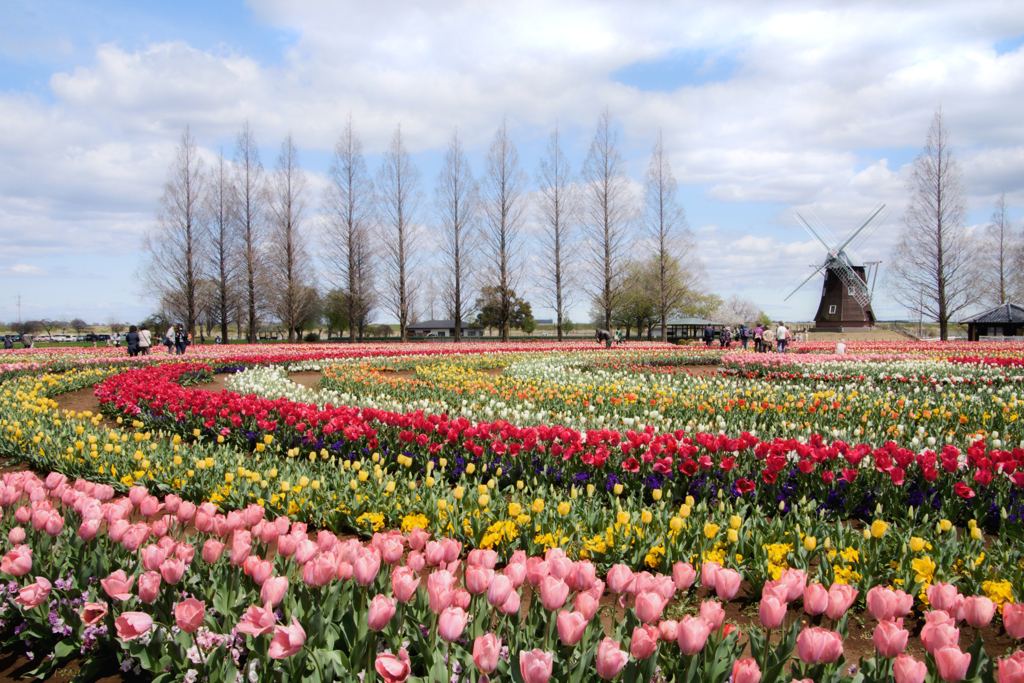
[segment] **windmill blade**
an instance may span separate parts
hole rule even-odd
[[[871,293],[866,283],[850,266],[843,258],[838,258],[833,261],[835,268],[835,272],[857,302],[863,307],[869,306],[871,302]]]
[[[814,219],[817,230],[830,245],[834,246],[840,242],[827,226],[827,224],[811,210],[810,213],[812,218]]]
[[[841,253],[866,226],[885,208],[885,204],[882,203],[858,226],[836,251]]]
[[[866,230],[860,234],[860,235],[847,251],[852,251],[855,253],[866,242],[868,238],[876,232],[881,226],[885,224],[892,212],[888,212],[880,220],[876,221]],[[862,262],[863,262],[863,259],[857,259]]]
[[[824,246],[830,254],[832,250],[832,246],[828,244],[816,230],[798,213],[796,215],[806,230]]]
[[[819,266],[790,293],[784,300],[785,302],[790,298],[806,284],[815,276],[824,269],[829,264],[830,260],[827,260]]]

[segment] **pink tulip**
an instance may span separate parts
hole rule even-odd
[[[15,512],[15,518],[18,524],[23,525],[27,523],[31,520],[31,513],[28,508],[24,506],[20,506]]]
[[[630,653],[637,661],[646,659],[653,655],[657,650],[660,638],[659,630],[655,627],[650,625],[645,624],[635,628],[630,643]]]
[[[162,563],[167,557],[167,551],[163,548],[155,544],[151,544],[141,549],[141,556],[143,568],[149,571],[157,571]]]
[[[829,663],[836,661],[843,652],[842,636],[834,632],[819,628],[806,628],[800,632],[797,641],[797,647],[798,655],[802,661],[808,664]]]
[[[142,612],[124,612],[115,619],[115,626],[118,638],[124,641],[134,640],[149,631],[153,624],[152,616]]]
[[[374,581],[379,571],[381,560],[380,555],[375,552],[367,552],[356,560],[354,567],[354,578],[357,584],[364,587],[371,585]]]
[[[373,598],[368,609],[368,623],[369,627],[372,631],[379,632],[383,630],[387,625],[396,612],[396,603],[394,599],[389,599],[384,594],[379,594]]]
[[[933,609],[945,611],[954,615],[957,607],[957,598],[959,594],[956,586],[948,583],[939,582],[926,589],[926,595],[930,604]]]
[[[889,620],[879,622],[874,631],[872,639],[876,648],[882,656],[891,659],[902,653],[906,648],[910,632],[902,628],[902,618],[899,623]]]
[[[125,531],[122,537],[121,542],[125,549],[131,552],[137,551],[149,537],[150,531],[149,526],[144,523],[140,523],[131,526]]]
[[[477,566],[493,570],[497,562],[498,556],[496,551],[488,549],[472,549],[467,556],[467,566]]]
[[[36,582],[22,587],[14,601],[21,606],[23,610],[32,609],[41,605],[47,600],[50,594],[52,587],[51,583],[43,577],[36,576]]]
[[[704,647],[709,636],[713,629],[712,623],[702,616],[697,618],[687,614],[678,623],[677,630],[677,641],[681,651],[685,654],[691,656],[700,652]]]
[[[269,647],[268,656],[274,659],[284,659],[301,651],[306,639],[306,633],[294,616],[290,626],[274,626],[274,635]]]
[[[574,564],[569,558],[562,556],[551,559],[548,559],[549,575],[567,582],[568,583],[569,577],[573,570]]]
[[[426,564],[423,553],[419,551],[412,551],[407,555],[406,562],[406,566],[414,572],[419,573],[423,569]]]
[[[145,498],[150,494],[146,487],[138,486],[132,486],[129,491],[129,499],[133,506],[138,507]]]
[[[419,528],[415,528],[410,531],[409,538],[409,545],[411,550],[416,550],[421,551],[425,548],[426,544],[430,537],[430,534],[424,530]]]
[[[787,603],[779,600],[776,596],[770,596],[761,600],[759,611],[759,617],[762,624],[766,629],[778,629],[783,625],[787,610]]]
[[[391,577],[392,590],[396,598],[399,602],[406,603],[410,601],[415,595],[420,583],[421,579],[416,577],[414,571],[407,567],[398,567],[392,572]]]
[[[86,626],[93,626],[101,622],[108,612],[106,603],[88,602],[84,604],[80,615],[83,622]]]
[[[502,573],[509,578],[514,589],[518,589],[523,584],[526,579],[526,563],[514,563],[506,566]]]
[[[913,606],[913,596],[907,594],[902,591],[897,591],[881,586],[874,586],[868,593],[866,599],[868,610],[876,620],[883,621],[908,615]]]
[[[524,650],[520,652],[520,670],[524,683],[547,683],[551,677],[553,665],[553,652],[545,652],[539,649],[535,649],[531,651]]]
[[[391,566],[397,565],[401,560],[404,553],[404,547],[402,543],[395,539],[386,539],[382,544],[381,556],[384,562]]]
[[[431,566],[436,566],[444,562],[444,549],[440,542],[434,541],[429,541],[425,547],[424,552],[426,563]]]
[[[549,575],[549,567],[547,562],[541,558],[537,557],[532,557],[527,559],[526,565],[526,580],[533,586],[539,586],[542,580]]]
[[[635,600],[635,609],[638,619],[643,623],[649,624],[659,620],[665,605],[665,601],[660,594],[652,592],[643,592],[638,595]]]
[[[442,548],[444,549],[444,561],[447,563],[455,562],[460,556],[462,549],[462,545],[461,543],[449,538],[443,538],[441,541]]]
[[[999,659],[998,678],[999,683],[1024,683],[1024,651],[1018,650],[1009,658]]]
[[[142,574],[139,578],[138,592],[140,600],[146,604],[150,604],[156,601],[160,594],[161,584],[161,577],[159,573],[155,571],[149,571]]]
[[[269,603],[271,607],[275,607],[280,604],[288,588],[288,578],[285,576],[276,576],[268,579],[263,585],[261,591],[261,599],[265,604]]]
[[[709,561],[702,564],[701,569],[701,585],[710,590],[714,590],[716,585],[716,578],[718,570],[721,569],[721,565],[717,562]]]
[[[804,609],[806,613],[812,616],[822,614],[828,608],[829,600],[829,592],[819,583],[811,583],[806,586],[803,593]]]
[[[177,603],[174,610],[175,621],[177,626],[180,630],[190,634],[194,633],[202,624],[205,617],[205,603],[200,601],[192,597],[190,597]]]
[[[627,593],[634,578],[632,571],[624,565],[620,564],[616,564],[611,568],[607,574],[606,579],[608,587],[613,593],[620,594]]]
[[[831,619],[835,621],[841,618],[852,605],[858,595],[858,591],[848,584],[833,583],[829,589],[829,604],[825,611],[826,615]]]
[[[146,496],[139,506],[141,514],[146,517],[151,517],[158,513],[163,506],[159,501],[159,499],[153,496]]]
[[[513,589],[512,582],[507,576],[501,575],[495,575],[491,581],[487,591],[487,602],[494,607],[499,607],[506,602]]]
[[[559,609],[564,605],[569,593],[569,587],[565,582],[552,576],[546,576],[541,583],[541,600],[543,607],[549,611],[555,611]]]
[[[25,545],[18,545],[4,555],[0,562],[0,572],[6,573],[15,576],[22,576],[31,571],[32,565],[32,549]]]
[[[450,607],[458,607],[464,610],[468,610],[472,601],[472,597],[470,593],[463,589],[456,589],[453,593],[452,599]]]
[[[991,599],[985,596],[971,596],[964,599],[962,608],[964,617],[968,624],[975,628],[982,628],[986,626],[991,622],[996,610],[996,605]]]
[[[713,631],[717,631],[721,626],[724,620],[725,614],[724,610],[720,603],[712,600],[706,600],[701,603],[699,616],[705,619],[711,626]]]
[[[779,602],[788,603],[789,587],[780,580],[772,580],[766,582],[762,589],[762,599],[769,597],[775,597]]]
[[[674,620],[663,620],[658,624],[659,636],[663,642],[675,642],[678,638],[678,622]]]
[[[427,587],[430,608],[435,614],[439,614],[445,610],[450,604],[454,596],[453,586],[455,581],[455,577],[445,570],[440,570],[432,573],[428,576]]]
[[[90,542],[95,538],[99,530],[101,523],[101,519],[86,519],[80,525],[77,534],[83,541]]]
[[[512,592],[506,602],[499,608],[499,612],[505,615],[513,615],[519,612],[521,604],[521,599],[518,592]]]
[[[896,683],[924,683],[927,676],[927,667],[925,663],[918,661],[911,656],[904,654],[899,654],[894,663],[894,675]]]
[[[672,577],[677,589],[681,591],[687,590],[692,586],[696,579],[696,572],[691,564],[684,562],[676,562],[673,567],[673,573]]]
[[[959,648],[954,646],[949,646],[940,649],[933,653],[938,670],[941,678],[948,683],[957,683],[964,678],[971,661],[971,654],[961,652]]]
[[[1024,639],[1024,603],[1005,603],[1003,606],[1003,622],[1005,630],[1013,638],[1019,640]]]
[[[501,647],[501,639],[490,633],[476,637],[474,641],[472,656],[474,664],[482,674],[489,675],[495,671],[498,663]]]
[[[405,649],[401,648],[397,657],[389,653],[378,654],[374,667],[385,683],[404,683],[408,678],[411,671],[410,659]]]
[[[494,575],[493,569],[488,569],[481,566],[473,565],[467,565],[465,571],[463,580],[467,590],[474,595],[480,595],[487,591],[490,582]]]
[[[213,539],[208,539],[203,546],[202,555],[204,562],[211,564],[216,563],[219,559],[226,545]]]
[[[252,578],[258,586],[262,586],[273,574],[274,570],[274,566],[272,562],[264,560],[260,560],[256,564],[253,570]]]
[[[312,561],[308,562],[304,565],[302,577],[305,584],[311,587],[322,587],[327,585],[334,579],[336,572],[336,567],[333,560],[333,555],[318,554]]]
[[[185,567],[184,563],[176,558],[169,558],[160,565],[160,572],[163,580],[172,585],[176,585],[183,577],[185,571]]]
[[[960,634],[959,629],[948,623],[926,623],[922,628],[920,636],[926,650],[934,656],[938,650],[949,647],[958,648]]]
[[[186,501],[182,501],[179,506],[176,512],[172,513],[182,525],[186,525],[196,517],[197,507],[193,503]]]
[[[558,613],[557,620],[557,628],[559,636],[564,645],[572,647],[577,644],[582,637],[588,625],[589,621],[586,617],[578,612],[571,612],[563,610]]]
[[[794,568],[786,569],[781,575],[780,579],[783,584],[787,586],[788,592],[786,602],[792,602],[803,595],[804,590],[807,584],[807,574],[802,570]]]
[[[134,583],[134,577],[128,578],[123,570],[117,570],[106,578],[101,580],[101,584],[105,591],[109,597],[123,601],[128,600],[131,596],[131,589]]]
[[[298,542],[294,556],[295,563],[303,566],[315,557],[319,551],[317,544],[311,540],[307,539],[303,539]]]
[[[580,612],[589,621],[593,619],[600,602],[587,592],[577,594],[574,605],[574,611]]]
[[[299,539],[290,535],[281,535],[278,540],[278,544],[277,553],[283,557],[293,557],[297,551]]]
[[[742,581],[742,577],[740,573],[730,569],[722,568],[717,571],[715,578],[715,590],[719,598],[725,601],[729,601],[733,599],[738,595],[740,587]]]
[[[255,605],[251,605],[247,610],[242,619],[236,626],[237,632],[246,633],[254,637],[262,636],[272,631],[276,622],[276,618],[274,614],[273,607],[268,603],[262,607]]]
[[[462,635],[468,620],[468,616],[460,607],[450,607],[441,613],[438,626],[438,632],[442,638],[450,643],[456,641]]]
[[[628,661],[628,654],[620,649],[620,643],[614,640],[609,637],[605,637],[598,645],[595,661],[597,672],[600,677],[606,680],[610,680],[616,677]]]
[[[732,670],[732,683],[759,683],[762,674],[756,661],[752,658],[744,658],[735,661]]]

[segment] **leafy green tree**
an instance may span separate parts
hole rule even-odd
[[[516,295],[514,290],[508,290],[508,318],[503,317],[502,312],[505,308],[502,304],[501,289],[495,286],[481,287],[480,296],[476,301],[475,307],[479,312],[476,319],[476,324],[482,327],[502,329],[507,324],[509,328],[522,328],[528,317],[535,327],[536,323],[533,319],[531,304]]]
[[[349,328],[349,297],[342,289],[332,289],[323,297],[322,308],[323,315],[327,328],[329,337],[334,330],[340,333]]]
[[[521,328],[525,334],[531,334],[535,331],[537,326],[536,322],[532,314],[526,317],[521,324]]]

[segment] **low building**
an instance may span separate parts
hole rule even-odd
[[[724,324],[716,323],[702,318],[692,317],[682,317],[667,319],[667,337],[662,335],[660,325],[654,327],[653,332],[654,339],[663,339],[669,342],[674,342],[680,339],[702,339],[705,328],[710,324],[714,330],[716,340]]]
[[[407,326],[408,334],[412,337],[455,337],[455,320],[448,320],[430,320],[412,324]],[[469,338],[483,337],[483,328],[469,325],[468,321],[463,321],[461,325],[461,337]]]
[[[968,326],[968,341],[1024,341],[1024,307],[1011,303],[1005,303],[960,322]]]

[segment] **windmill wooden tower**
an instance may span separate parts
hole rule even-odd
[[[878,262],[858,265],[846,250],[853,252],[851,244],[883,210],[886,205],[880,204],[842,243],[835,239],[823,225],[816,229],[801,216],[797,216],[804,228],[827,249],[827,255],[824,261],[786,297],[786,301],[823,270],[825,275],[819,307],[815,317],[816,329],[839,331],[854,328],[868,328],[874,325],[875,317],[871,307],[872,288],[868,287],[869,269],[873,264],[876,276]],[[881,222],[862,235],[861,243],[879,226]]]

